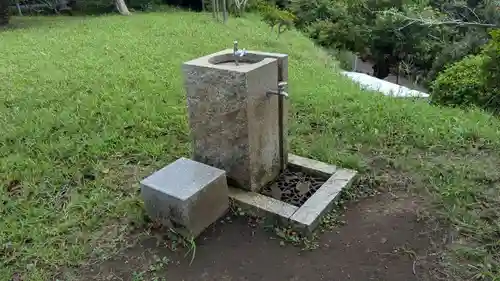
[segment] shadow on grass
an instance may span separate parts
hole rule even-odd
[[[76,17],[61,15],[49,15],[45,16],[20,16],[12,17],[8,25],[0,28],[0,32],[5,31],[20,29],[27,29],[34,28],[42,26],[48,26],[56,24],[61,22],[61,20],[74,20],[81,19],[81,17]]]
[[[72,11],[70,15],[65,13],[57,14],[45,14],[33,15],[15,16],[11,17],[8,25],[4,26],[0,26],[0,32],[5,31],[22,29],[26,29],[59,25],[63,22],[80,21],[85,18],[102,17],[113,15],[118,15],[117,11],[114,10],[114,4],[112,6],[87,10],[85,13],[80,11]],[[154,12],[177,12],[182,10],[181,8],[165,5],[159,5],[154,7]],[[144,11],[131,9],[129,10],[135,14],[141,14],[153,11]]]

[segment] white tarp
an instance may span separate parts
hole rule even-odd
[[[387,96],[402,97],[417,97],[428,98],[429,94],[419,91],[415,90],[380,79],[363,73],[342,71],[342,74],[348,77],[352,80],[358,83],[363,88],[368,90],[377,91]]]

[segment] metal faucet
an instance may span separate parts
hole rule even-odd
[[[289,84],[283,81],[278,83],[277,91],[272,90],[265,93],[269,97],[273,95],[278,95],[278,115],[279,145],[280,168],[280,172],[284,171],[286,167],[285,161],[286,157],[285,153],[285,149],[286,133],[284,129],[284,99],[287,99],[289,96],[287,92],[285,92],[285,87]]]
[[[272,91],[267,91],[266,93],[268,97],[272,95],[275,95],[285,97],[283,98],[288,98],[289,96],[287,92],[285,92],[285,89],[288,84],[288,83],[283,81],[278,83],[278,87],[277,91],[271,90]]]
[[[233,44],[233,54],[234,60],[236,65],[239,65],[239,57],[242,57],[246,55],[247,53],[246,49],[240,50],[238,50],[238,41],[234,41]]]

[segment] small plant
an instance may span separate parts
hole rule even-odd
[[[281,238],[286,242],[292,243],[292,244],[296,245],[300,243],[301,241],[300,236],[297,232],[290,228],[286,228],[276,227],[275,230],[276,235]]]
[[[163,269],[171,262],[169,258],[167,257],[162,257],[154,256],[154,263],[149,266],[149,271],[152,272],[157,272]]]
[[[196,255],[196,244],[194,240],[194,238],[192,238],[188,240],[189,244],[189,251],[184,255],[187,256],[191,251],[192,253],[192,254],[190,262],[190,266],[194,260],[194,259]]]
[[[231,201],[230,204],[230,208],[229,206],[230,212],[231,214],[236,217],[243,217],[247,215],[247,214],[242,208],[237,206],[234,202],[235,201]]]
[[[196,253],[196,244],[194,240],[192,237],[188,239],[185,238],[176,231],[174,229],[170,229],[170,239],[175,240],[175,244],[171,244],[176,246],[178,242],[182,243],[182,247],[183,246],[189,249],[186,253],[185,256],[186,256],[190,253],[192,253],[190,264],[191,265],[194,260]]]
[[[280,245],[284,246],[287,242],[295,246],[301,246],[303,250],[313,250],[319,247],[318,241],[316,232],[309,236],[304,236],[299,233],[290,227],[285,228],[279,227],[275,227],[274,230],[276,235],[281,238]]]
[[[145,280],[144,277],[145,279],[144,275],[145,277],[145,272],[134,272],[132,275],[132,281],[141,281]]]
[[[271,28],[271,32],[273,32],[276,26],[278,37],[284,32],[291,29],[293,27],[294,21],[297,18],[290,12],[285,10],[281,10],[275,6],[270,5],[266,3],[261,3],[257,6],[263,18],[263,21],[267,23]]]
[[[332,211],[324,215],[322,219],[321,220],[321,232],[330,231],[335,228],[341,226],[345,224],[345,221],[341,220],[339,214],[336,210],[332,210]]]

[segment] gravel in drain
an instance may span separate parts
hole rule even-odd
[[[275,182],[264,187],[260,193],[264,195],[269,196],[289,204],[299,207],[318,190],[325,181],[324,179],[309,175],[301,171],[297,171],[286,169],[278,178]]]

